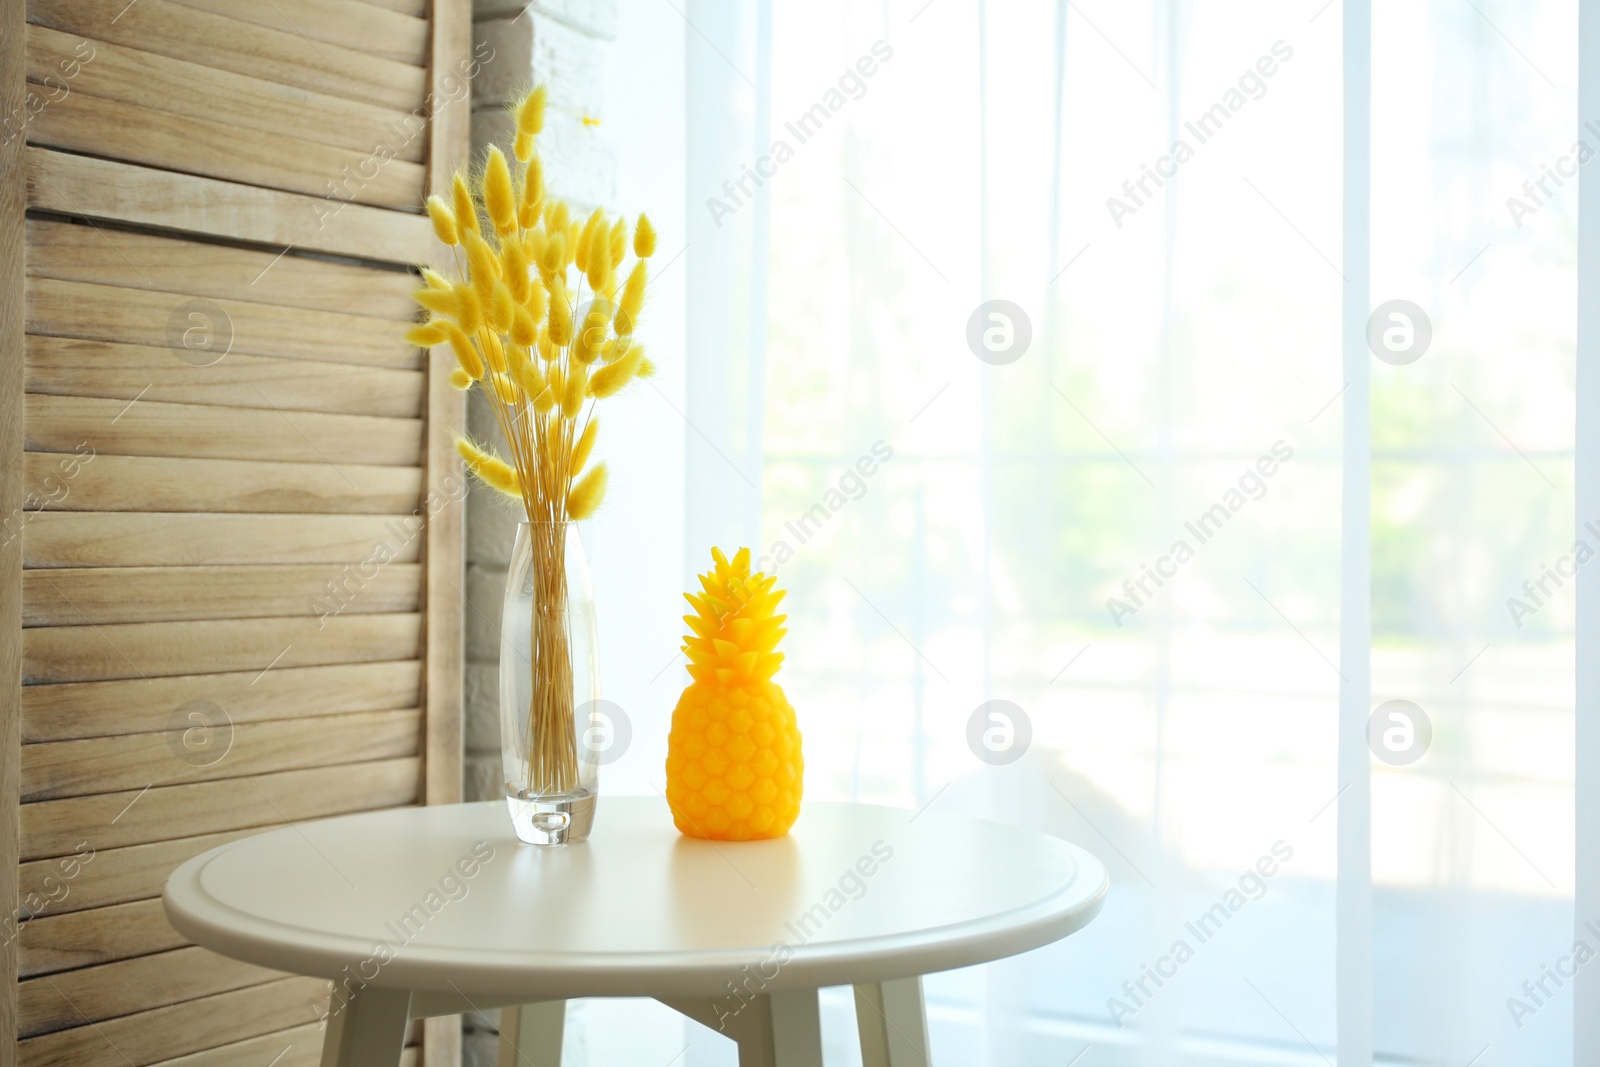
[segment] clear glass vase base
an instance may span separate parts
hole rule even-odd
[[[592,828],[597,794],[592,791],[578,791],[566,794],[529,796],[507,790],[506,799],[515,834],[524,843],[540,845],[572,844],[584,841]]]

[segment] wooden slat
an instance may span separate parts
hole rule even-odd
[[[360,0],[364,3],[415,17],[425,17],[428,11],[429,0]]]
[[[328,982],[311,978],[292,978],[106,1021],[93,1026],[79,1026],[19,1042],[17,1053],[17,1067],[145,1067],[175,1055],[201,1050],[306,1023],[327,1009]]]
[[[380,107],[222,69],[52,30],[42,26],[29,26],[26,69],[30,80],[54,86],[68,81],[71,92],[118,100],[191,118],[224,123],[241,131],[262,131],[368,153],[381,143],[399,160],[421,162],[425,153],[426,133],[407,111]],[[69,82],[63,73],[76,69]]]
[[[425,19],[379,8],[354,0],[274,0],[269,4],[261,4],[253,0],[177,0],[186,6],[198,8],[271,28],[303,33],[315,40],[335,44],[417,66],[426,63],[430,24]]]
[[[295,28],[273,29],[190,8],[165,0],[143,0],[128,6],[124,0],[28,0],[27,21],[66,32],[333,95],[409,111],[421,107],[425,93],[425,72],[417,67],[329,43],[314,43]]]
[[[173,171],[396,209],[415,209],[421,205],[422,168],[417,164],[396,160],[373,166],[370,152],[344,149],[261,131],[241,131],[226,124],[187,117],[74,91],[38,113],[28,130],[29,144],[98,154]]]
[[[394,562],[415,562],[419,557],[417,530],[407,539],[407,530],[419,522],[414,516],[125,513],[54,513],[47,511],[34,515],[21,536],[27,567],[95,567],[181,565],[299,563],[332,563],[342,565],[367,559],[380,539],[394,551]]]
[[[381,566],[292,565],[168,568],[93,568],[26,572],[24,576],[24,626],[55,626],[210,619],[241,619],[280,616],[312,616],[415,611],[420,607],[421,565],[393,563]]]
[[[33,276],[318,310],[410,322],[418,310],[409,293],[420,283],[413,272],[356,265],[278,251],[261,251],[208,241],[178,239],[128,230],[35,218],[27,222],[27,274]]]
[[[155,786],[142,793],[138,790],[26,804],[21,807],[21,846],[24,859],[38,859],[67,854],[91,832],[101,847],[112,848],[172,839],[182,835],[206,834],[414,803],[420,787],[420,758],[411,757],[176,786]]]
[[[26,389],[33,393],[177,403],[414,418],[424,413],[422,372],[231,353],[210,366],[195,366],[177,357],[171,348],[35,335],[26,338]]]
[[[313,731],[298,719],[238,724],[201,717],[195,724],[220,727],[206,732],[204,760],[191,763],[179,755],[188,751],[179,731],[26,745],[22,754],[22,786],[24,802],[138,789],[155,782],[164,785],[218,780],[361,761],[419,755],[420,710],[412,709],[331,716],[319,719]],[[223,705],[206,702],[226,716]]]
[[[22,924],[18,932],[20,976],[30,977],[101,964],[181,947],[188,943],[167,921],[160,898],[82,911],[43,915]],[[70,897],[71,884],[66,882]]]
[[[260,832],[266,828],[251,828],[148,844],[94,851],[90,862],[77,864],[75,875],[66,879],[65,870],[73,869],[66,860],[53,858],[23,863],[18,868],[19,891],[23,900],[33,897],[35,907],[46,907],[46,914],[55,915],[140,900],[159,898],[166,878],[177,865],[212,848]],[[85,854],[93,847],[82,834],[74,846],[81,845]],[[61,898],[59,886],[66,883],[68,893]]]
[[[281,973],[224,957],[199,947],[187,947],[156,954],[19,982],[19,1034],[30,1036],[256,985],[284,977]]]
[[[205,699],[224,706],[235,725],[295,718],[310,729],[322,717],[361,711],[381,711],[415,707],[420,700],[420,662],[412,660],[297,668],[278,666],[266,673],[250,671],[161,678],[30,686],[22,688],[23,737],[29,743],[152,732],[167,729],[173,712],[191,701]]]
[[[24,453],[26,491],[55,511],[215,512],[397,514],[414,505],[421,495],[422,472],[419,468],[289,463],[97,455],[65,480],[61,453]]]
[[[340,461],[378,465],[415,466],[421,453],[422,420],[164,403],[32,394],[26,399],[28,449],[45,452],[79,452],[85,443],[99,453],[187,458],[256,459],[337,466]]]
[[[24,421],[22,356],[25,312],[24,283],[25,141],[12,122],[27,114],[25,75],[25,4],[13,2],[0,4],[0,114],[5,116],[4,134],[0,138],[0,516],[19,516],[24,506],[21,454],[23,447]],[[22,566],[22,537],[0,539],[0,916],[9,921],[19,915],[19,883],[12,875],[19,860],[19,698],[21,650],[20,589]],[[17,950],[15,937],[0,937],[0,1060],[12,1061],[17,1019]]]
[[[415,370],[423,364],[419,350],[404,341],[407,323],[375,320],[369,317],[227,300],[198,299],[186,293],[168,293],[34,277],[27,282],[29,333],[174,348],[171,358],[181,362],[186,357],[201,365],[214,365],[237,353]],[[192,350],[184,347],[183,333],[191,328],[205,331]]]
[[[426,538],[425,635],[425,745],[424,796],[427,804],[454,803],[462,800],[463,698],[463,627],[464,509],[450,508],[433,515]],[[467,161],[470,138],[470,99],[451,101],[449,79],[461,77],[457,66],[472,49],[472,0],[432,0],[433,33],[430,45],[429,72],[431,96],[441,102],[431,115],[428,174],[430,192],[443,193],[454,172]],[[430,354],[427,438],[427,475],[430,497],[451,497],[461,475],[452,437],[465,425],[465,396],[448,385],[448,356],[437,350]],[[461,1021],[458,1016],[424,1020],[424,1067],[458,1067],[462,1057]],[[445,251],[436,241],[436,255]]]
[[[345,204],[296,194],[158,170],[130,164],[29,147],[25,153],[28,205],[34,209],[232,238],[280,249],[289,246],[403,265],[429,261],[437,245],[426,218],[357,204]]]
[[[183,458],[256,459],[336,466],[342,461],[360,464],[416,466],[422,448],[422,420],[174,404],[32,394],[27,399],[27,447],[34,451],[82,453],[85,443],[99,453]]]
[[[23,631],[23,684],[36,684],[184,675],[213,671],[267,670],[271,665],[288,667],[403,659],[419,652],[421,629],[419,614],[344,615],[322,619],[283,618],[31,628]]]
[[[319,1067],[323,1040],[323,1027],[314,1023],[161,1061],[152,1067],[239,1067],[246,1064],[252,1067]]]

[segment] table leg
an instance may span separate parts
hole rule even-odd
[[[737,1001],[731,1009],[728,999],[660,998],[663,1003],[735,1040],[739,1051],[739,1067],[823,1067],[817,991],[812,989],[759,995],[748,1001]]]
[[[409,1018],[410,992],[369,986],[362,989],[347,1000],[329,1016],[322,1049],[321,1067],[397,1067],[404,1045]]]
[[[930,1063],[926,1019],[920,977],[912,977],[874,983],[859,984],[854,986],[859,1036],[864,1067],[927,1067]]]
[[[500,1043],[497,1067],[560,1067],[564,1032],[565,1000],[556,1000],[502,1007],[500,1021]]]

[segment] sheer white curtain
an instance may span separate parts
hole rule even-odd
[[[1574,529],[1577,250],[1578,8],[1568,0],[1386,0],[1370,15],[1356,2],[947,0],[684,3],[689,122],[686,572],[712,544],[755,539],[791,589],[787,686],[806,732],[809,795],[963,812],[1031,826],[1077,841],[1107,861],[1115,883],[1104,914],[1081,935],[1026,957],[928,980],[937,1062],[1007,1064],[1573,1063],[1574,833],[1574,774]],[[1423,709],[1432,739],[1417,761],[1395,766],[1368,753],[1367,715],[1395,699]],[[1015,763],[967,740],[980,706],[1031,739]],[[830,1053],[850,1062],[848,999],[827,1000]],[[1369,315],[1394,300],[1379,318],[1394,348],[1379,360],[1365,338]]]

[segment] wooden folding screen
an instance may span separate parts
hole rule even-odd
[[[0,0],[0,625],[0,1062],[42,1067],[316,1063],[324,983],[240,964],[187,944],[166,924],[158,898],[167,872],[190,855],[265,827],[358,810],[460,799],[461,489],[448,438],[462,411],[443,364],[405,343],[413,265],[438,252],[420,205],[467,155],[470,2],[462,0]],[[459,1028],[438,1020],[407,1055],[436,1067],[459,1059]]]

